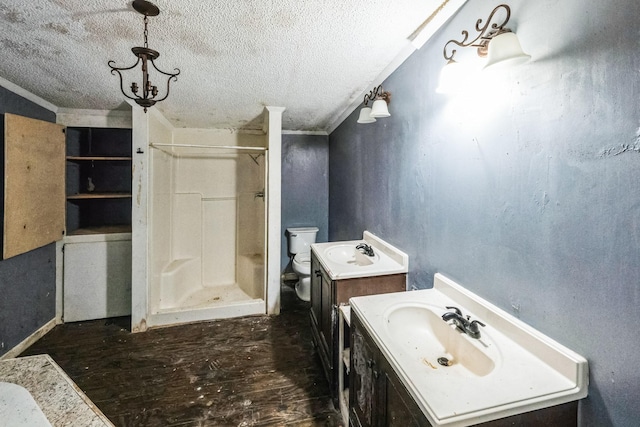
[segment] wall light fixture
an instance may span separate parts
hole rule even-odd
[[[152,106],[156,103],[164,100],[168,97],[171,81],[177,81],[177,77],[180,73],[180,70],[176,68],[173,73],[168,73],[161,70],[155,65],[154,60],[160,56],[159,52],[149,48],[147,39],[148,33],[147,25],[149,16],[156,16],[160,13],[158,7],[151,3],[145,0],[134,0],[132,3],[133,8],[139,13],[144,15],[144,47],[134,47],[131,49],[134,55],[138,58],[135,64],[129,67],[124,67],[120,68],[115,66],[115,61],[109,60],[108,64],[111,69],[112,74],[118,74],[120,79],[120,89],[124,96],[135,101],[139,105],[143,107],[145,114],[148,107]],[[136,82],[132,82],[130,86],[130,95],[124,88],[122,71],[130,70],[136,67],[141,62],[142,79],[140,88]],[[157,86],[153,85],[149,77],[149,61],[157,72],[167,77],[166,88],[166,92],[164,96],[158,97],[159,92]],[[141,89],[141,95],[137,92]]]
[[[390,102],[391,94],[392,93],[384,91],[381,85],[373,88],[369,93],[364,96],[364,106],[360,111],[359,117],[356,123],[371,123],[375,122],[377,118],[389,117],[388,104]],[[372,103],[371,107],[368,106],[370,101]]]
[[[484,68],[499,64],[504,65],[508,64],[513,65],[527,61],[531,56],[524,53],[516,34],[506,27],[511,15],[510,7],[505,4],[500,4],[494,8],[484,24],[482,19],[478,19],[476,23],[476,30],[478,34],[473,40],[469,40],[470,36],[469,32],[465,30],[462,31],[463,40],[450,39],[443,48],[443,54],[447,64],[443,67],[437,92],[445,93],[453,91],[464,80],[461,64],[454,59],[457,49],[449,46],[453,44],[463,48],[470,47],[476,48],[478,56],[487,59]],[[496,15],[502,9],[505,13],[499,13],[504,16],[502,21],[496,20]]]

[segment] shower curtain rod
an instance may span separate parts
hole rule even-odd
[[[181,144],[159,143],[150,143],[149,146],[153,148],[158,147],[177,147],[200,148],[225,149],[245,150],[256,151],[265,151],[268,149],[264,147],[233,146],[214,146],[208,145],[186,144]]]

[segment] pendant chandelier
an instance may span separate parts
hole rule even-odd
[[[156,103],[164,100],[169,96],[170,84],[171,81],[177,81],[177,77],[180,73],[180,70],[176,68],[173,73],[164,72],[155,65],[154,60],[160,56],[159,52],[148,47],[148,16],[157,16],[160,12],[157,6],[145,0],[134,0],[132,3],[133,8],[139,13],[144,15],[144,47],[134,47],[131,49],[133,53],[137,58],[136,63],[129,67],[116,67],[113,60],[107,61],[113,75],[117,73],[120,79],[120,89],[124,96],[134,101],[143,108],[145,113],[148,107],[152,106]],[[123,79],[122,71],[132,70],[141,63],[142,78],[140,87],[134,80],[129,87],[130,91],[125,90]],[[152,83],[149,77],[149,62],[157,72],[167,77],[166,86],[166,93],[162,96],[159,91],[157,86]]]

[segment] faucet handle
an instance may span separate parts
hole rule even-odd
[[[473,333],[479,333],[479,330],[478,325],[485,327],[486,325],[483,323],[477,320],[474,320],[469,324],[468,329]]]
[[[456,307],[452,306],[446,306],[446,309],[450,310],[454,310],[458,315],[462,316],[462,313],[460,309]]]

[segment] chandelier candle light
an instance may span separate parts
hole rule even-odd
[[[137,58],[136,63],[129,67],[124,67],[120,68],[115,66],[115,61],[111,60],[108,63],[112,74],[118,73],[120,80],[120,89],[124,96],[135,101],[139,105],[144,108],[145,114],[148,108],[157,103],[164,100],[169,96],[170,81],[177,81],[177,77],[180,73],[179,69],[175,68],[173,73],[168,73],[161,70],[155,65],[154,60],[160,56],[159,52],[148,47],[148,16],[157,16],[160,12],[157,6],[145,0],[134,0],[132,3],[133,8],[139,13],[144,15],[144,47],[134,47],[131,49],[133,53]],[[136,82],[132,82],[130,86],[130,95],[124,88],[122,71],[134,69],[140,62],[142,71],[142,81],[141,88]],[[166,88],[166,92],[163,97],[158,97],[159,93],[157,86],[153,85],[149,78],[149,62],[156,71],[167,77]]]

